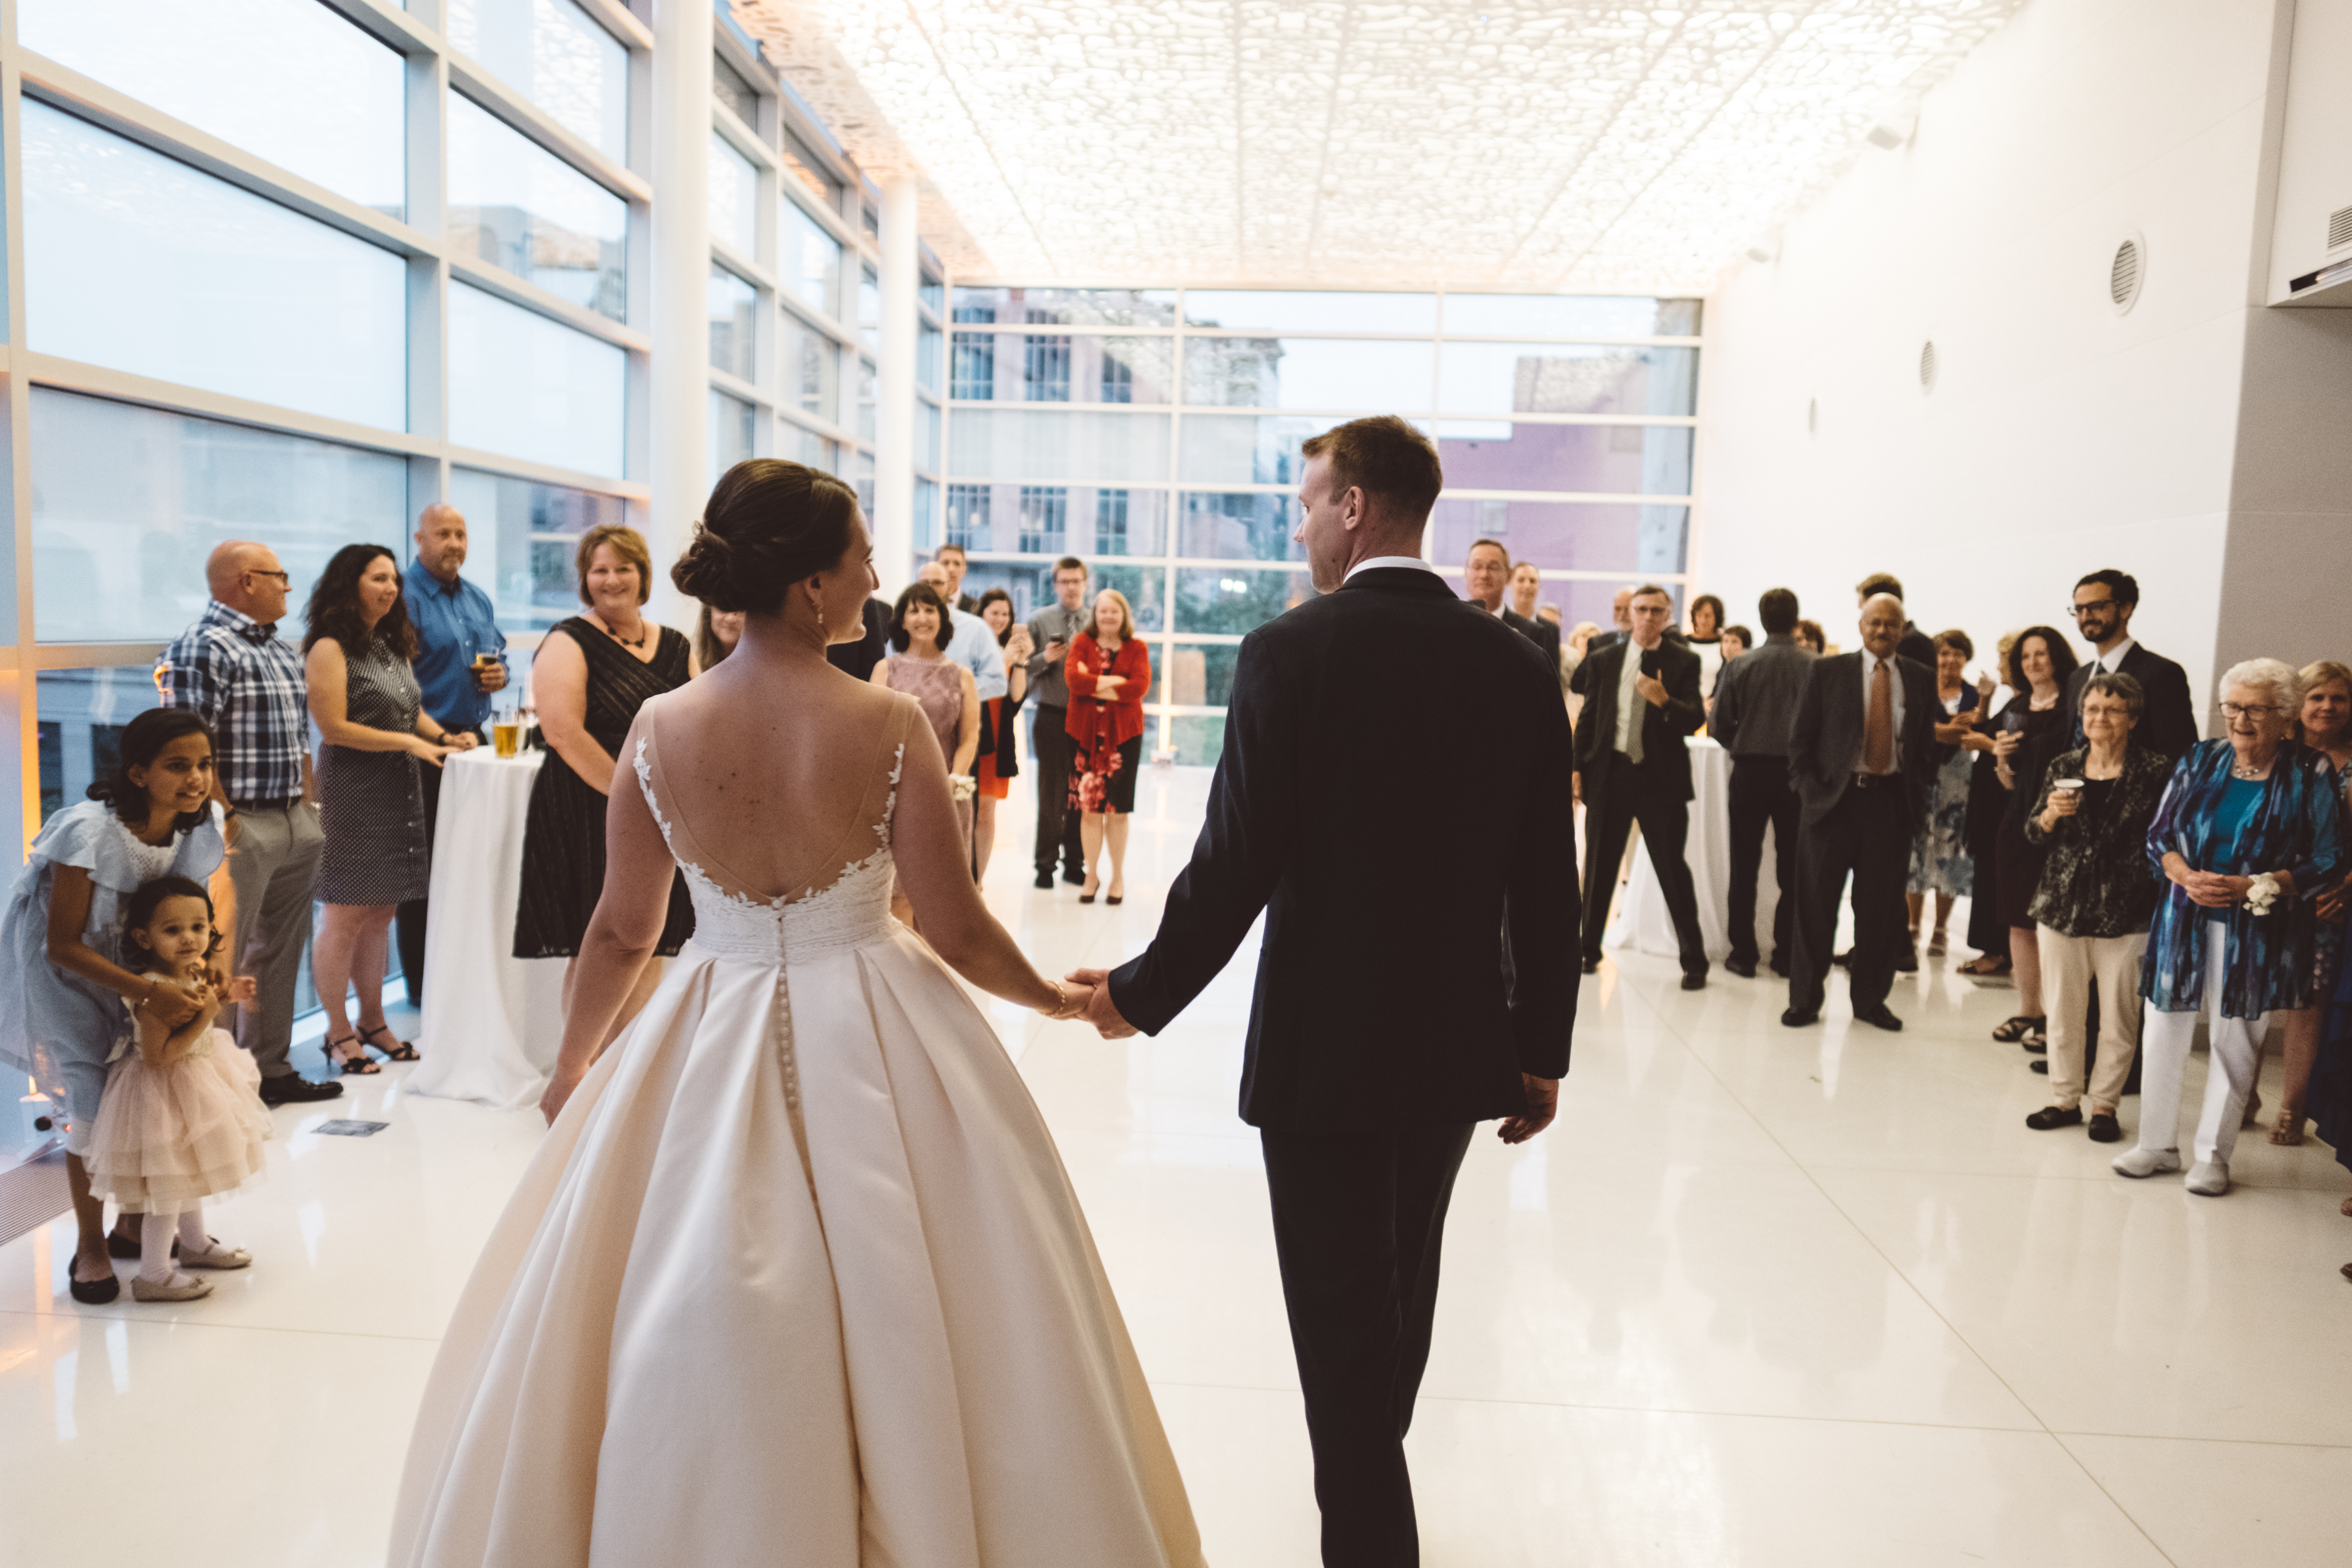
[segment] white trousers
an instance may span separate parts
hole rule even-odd
[[[2208,1016],[2210,1060],[2204,1100],[2193,1143],[2196,1161],[2229,1163],[2245,1108],[2256,1083],[2266,1015],[2249,1019],[2224,1017],[2220,1013],[2225,973],[2227,930],[2225,922],[2206,921],[2203,1012]],[[2168,1152],[2178,1148],[2178,1126],[2183,1076],[2192,1045],[2197,1012],[2166,1012],[2150,1008],[2144,1014],[2142,1028],[2143,1070],[2138,1148]]]

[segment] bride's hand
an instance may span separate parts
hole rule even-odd
[[[546,1122],[551,1126],[556,1121],[572,1094],[575,1091],[584,1074],[568,1074],[559,1066],[542,1096],[540,1106]]]
[[[1055,1006],[1041,1010],[1050,1021],[1066,1021],[1086,1016],[1094,997],[1094,986],[1087,984],[1075,984],[1065,982],[1059,988],[1060,1000]]]

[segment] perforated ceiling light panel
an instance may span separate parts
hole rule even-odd
[[[869,169],[918,173],[926,183],[926,234],[961,272],[1035,281],[1259,282],[1707,291],[1759,234],[1770,233],[1859,155],[1870,129],[1922,95],[2023,0],[1818,0],[1659,10],[1566,0],[1427,0],[1407,5],[1295,0],[729,0],[734,13]]]
[[[2145,278],[2147,264],[2147,250],[2144,239],[2136,233],[2120,238],[2111,260],[2108,285],[2110,301],[2118,314],[2128,313],[2137,299]]]

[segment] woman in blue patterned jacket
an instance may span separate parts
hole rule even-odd
[[[2158,908],[2143,967],[2143,1089],[2138,1146],[2113,1162],[2118,1173],[2139,1178],[2180,1168],[2177,1128],[2182,1077],[2200,1011],[2209,1018],[2211,1062],[2186,1188],[2203,1196],[2228,1191],[2230,1156],[2257,1074],[2261,1041],[2270,1014],[2306,1009],[2316,1004],[2315,896],[2346,857],[2345,813],[2327,768],[2315,768],[2290,731],[2300,705],[2301,678],[2281,660],[2254,658],[2231,667],[2221,682],[2227,740],[2203,742],[2180,759],[2148,833],[2148,854],[2168,881]]]

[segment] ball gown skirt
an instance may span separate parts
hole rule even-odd
[[[395,1514],[390,1563],[402,1565],[750,1564],[820,1568],[1189,1568],[1202,1560],[1183,1486],[1083,1216],[1045,1125],[991,1026],[938,957],[887,913],[892,859],[883,848],[822,894],[784,905],[720,892],[674,840],[696,901],[698,931],[642,1014],[583,1079],[520,1184],[458,1304],[422,1404]]]
[[[274,1136],[274,1124],[258,1094],[260,1074],[250,1053],[237,1047],[225,1030],[215,1029],[177,1061],[164,1068],[151,1068],[134,1045],[113,1063],[95,1121],[87,1162],[93,1193],[114,1201],[126,1212],[173,1215],[258,1182],[266,1168],[265,1142]]]

